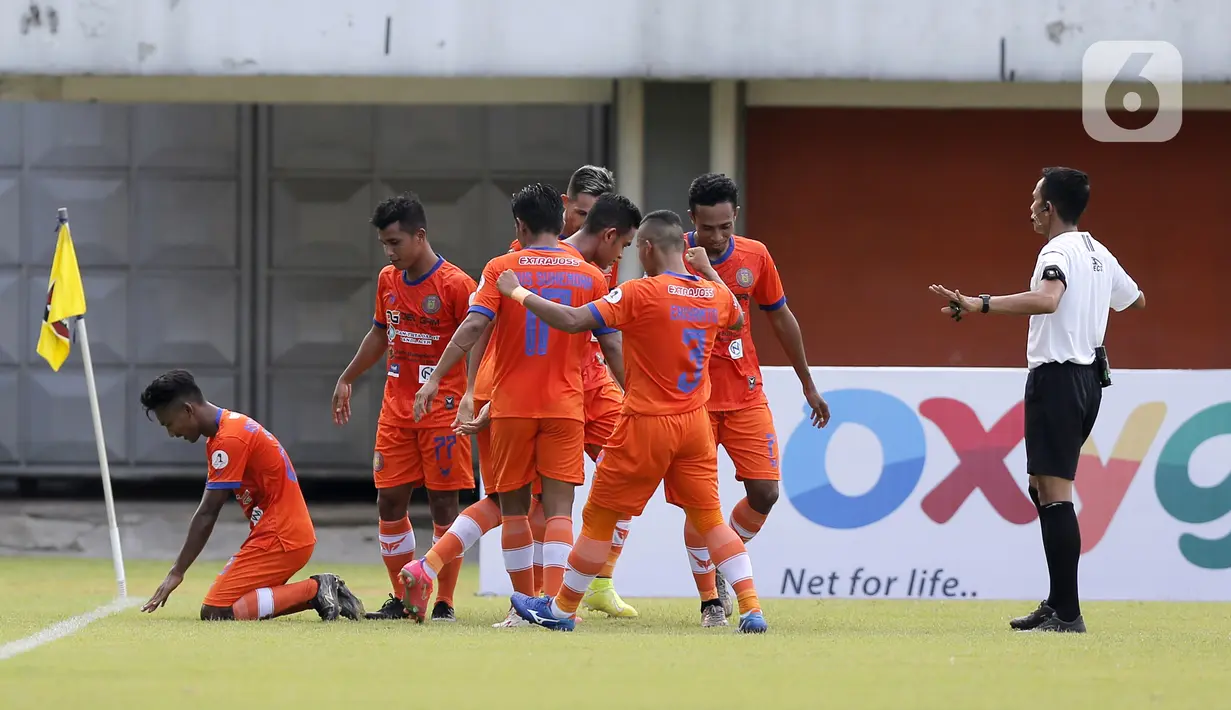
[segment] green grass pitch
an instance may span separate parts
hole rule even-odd
[[[507,600],[476,597],[477,569],[468,565],[459,586],[457,625],[375,622],[322,624],[314,613],[258,623],[207,623],[196,620],[199,602],[220,563],[198,563],[165,608],[152,616],[129,610],[96,622],[78,633],[0,662],[0,706],[7,710],[66,708],[338,708],[405,707],[441,709],[567,708],[571,710],[669,708],[780,710],[788,708],[883,709],[1207,708],[1226,707],[1231,697],[1231,604],[1089,603],[1084,608],[1089,635],[1014,634],[1005,620],[1030,605],[983,601],[765,601],[770,633],[746,637],[725,629],[700,630],[695,600],[632,599],[642,618],[621,621],[587,617],[571,635],[532,628],[501,630],[489,628],[507,611]],[[110,600],[113,586],[108,561],[0,557],[0,644],[23,638],[58,621],[90,611]],[[340,573],[371,610],[377,608],[389,590],[384,568],[374,558],[371,564],[307,568]],[[169,562],[133,562],[128,565],[130,590],[144,600],[156,587]]]

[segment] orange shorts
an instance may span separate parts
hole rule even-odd
[[[449,491],[475,488],[472,469],[471,444],[469,437],[457,435],[448,427],[424,429],[391,426],[381,423],[377,430],[373,467],[375,486],[379,489],[403,485],[422,486],[434,491]]]
[[[254,538],[250,537],[230,559],[217,576],[202,602],[206,606],[225,608],[231,606],[244,595],[257,589],[283,585],[294,575],[306,566],[313,554],[314,544],[288,551],[284,550],[276,538]]]
[[[715,412],[710,412],[714,441],[723,447],[735,466],[737,480],[780,480],[780,460],[777,439],[771,413],[767,403],[745,409]]]
[[[491,421],[491,456],[496,479],[492,491],[498,493],[514,491],[535,483],[540,476],[580,486],[584,481],[584,424],[580,421],[565,419],[498,418]]]
[[[584,392],[585,444],[603,446],[613,433],[623,405],[623,393],[615,383],[609,379],[601,386]]]
[[[656,416],[623,413],[599,459],[588,501],[603,508],[625,514],[640,515],[660,483],[664,483],[667,502],[680,507],[711,510],[720,508],[717,468],[717,456],[708,414],[703,407],[683,414]]]

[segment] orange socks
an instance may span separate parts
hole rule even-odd
[[[722,571],[723,575],[736,593],[741,614],[761,609],[753,580],[751,561],[741,539],[730,526],[724,523],[720,509],[708,510],[686,509],[686,516],[695,529],[704,539],[711,558],[716,567]]]
[[[379,541],[382,557],[386,567],[394,593],[401,599],[403,592],[399,577],[400,570],[415,558],[416,542],[412,527],[407,516],[397,521],[388,521],[380,520],[379,525]]]
[[[607,558],[616,524],[621,517],[619,513],[595,506],[587,501],[582,514],[583,525],[581,533],[567,558],[567,566],[559,593],[553,597],[551,611],[558,618],[567,618],[574,615],[586,590],[603,567]]]
[[[602,578],[611,578],[614,572],[614,568],[622,552],[629,531],[631,520],[631,516],[617,521],[611,542],[611,546],[606,563],[598,576]]]
[[[766,515],[757,512],[748,504],[747,497],[737,503],[733,510],[728,524],[739,536],[746,545],[761,529],[767,519]]]
[[[454,559],[444,565],[438,576],[438,582],[436,596],[437,603],[442,601],[453,607],[453,598],[464,557],[464,548]],[[449,532],[449,527],[434,524],[433,548]]]
[[[546,520],[543,554],[544,577],[543,592],[550,597],[554,597],[560,592],[565,573],[565,569],[573,544],[573,524],[570,516],[556,516]]]
[[[502,548],[506,569],[509,574],[514,591],[529,595],[534,595],[533,552],[533,538],[528,516],[504,516],[502,524]]]
[[[486,533],[501,524],[500,508],[494,499],[487,497],[465,509],[448,529],[439,539],[425,557],[424,569],[432,579],[437,579],[444,571],[447,565],[462,555]]]
[[[544,586],[544,567],[543,546],[546,535],[546,521],[544,511],[539,500],[532,497],[528,516],[533,540],[533,560],[534,590],[536,595],[542,593]]]
[[[705,538],[697,531],[690,518],[685,517],[684,536],[689,563],[700,598],[702,602],[718,599],[715,574],[716,568],[711,559],[710,552],[706,546]]]
[[[274,587],[260,588],[244,595],[231,606],[235,620],[251,620],[266,619],[307,610],[318,591],[318,583],[313,578],[298,582]]]

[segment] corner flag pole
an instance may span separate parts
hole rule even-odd
[[[75,327],[80,340],[90,408],[102,480],[114,569],[120,599],[127,596],[125,572],[123,562],[120,537],[112,491],[108,460],[89,343],[85,315],[76,318]],[[58,208],[58,220],[61,225],[68,223],[67,208]]]

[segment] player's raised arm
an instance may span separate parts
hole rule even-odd
[[[497,286],[501,294],[518,302],[548,325],[559,330],[569,333],[579,333],[587,331],[599,331],[594,334],[601,338],[610,331],[600,321],[596,313],[589,305],[578,307],[565,306],[543,298],[522,287],[516,273],[511,270],[506,270],[498,277]]]
[[[738,301],[725,283],[713,268],[705,249],[701,247],[692,247],[685,252],[685,259],[689,266],[698,272],[702,277],[719,285],[730,295],[740,313],[738,318],[726,327],[731,330],[738,331],[743,328],[746,316],[738,305]]]

